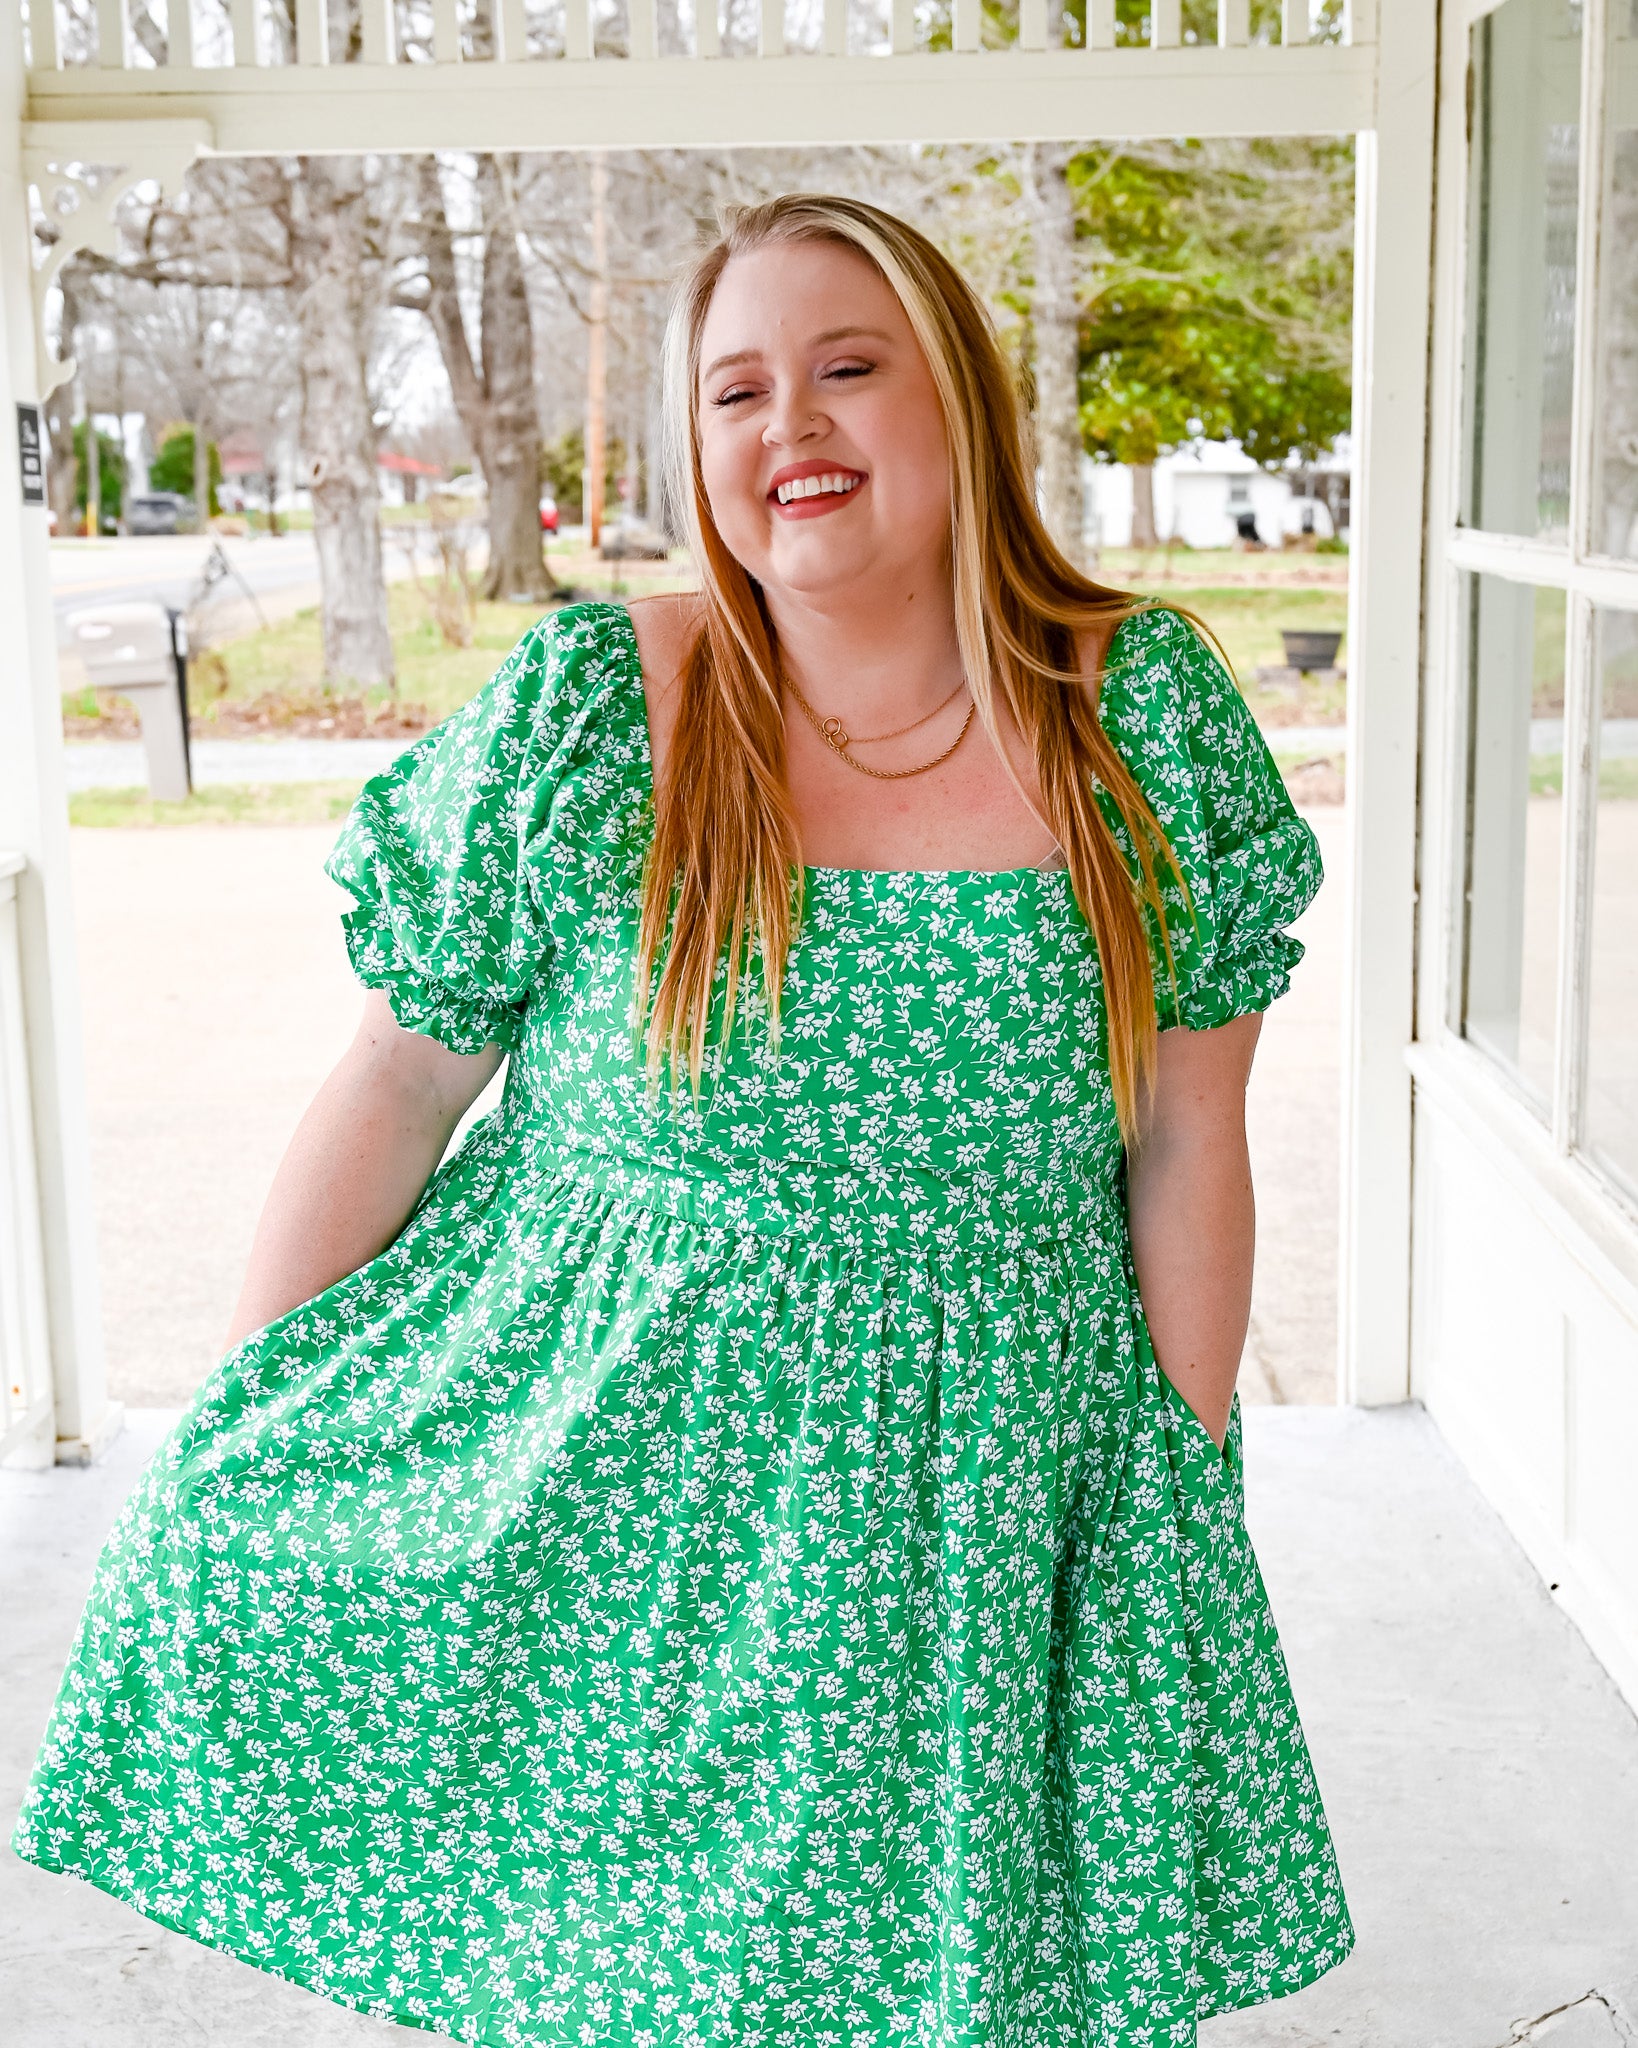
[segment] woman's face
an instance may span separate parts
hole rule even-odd
[[[816,242],[766,244],[728,260],[711,300],[702,332],[698,400],[703,480],[713,518],[729,551],[767,592],[820,601],[843,594],[854,603],[901,590],[908,596],[947,575],[951,491],[942,413],[929,369],[898,299],[870,261],[844,245]]]

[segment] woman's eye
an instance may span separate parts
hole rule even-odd
[[[715,396],[713,403],[718,406],[731,406],[744,399],[754,395],[751,390],[745,387],[733,387]]]
[[[867,363],[836,365],[824,374],[834,378],[853,379],[871,374],[875,366]]]

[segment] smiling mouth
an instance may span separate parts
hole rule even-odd
[[[794,479],[778,484],[771,494],[782,507],[804,499],[824,496],[846,496],[866,480],[854,472],[833,472]]]

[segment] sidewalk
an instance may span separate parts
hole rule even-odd
[[[1248,1408],[1246,1431],[1249,1514],[1339,1852],[1359,1944],[1350,1959],[1302,1994],[1205,2024],[1200,2048],[1628,2048],[1638,2033],[1638,1724],[1417,1406],[1381,1410]],[[0,1974],[7,1986],[7,2048],[314,2048],[439,2038],[366,2020],[155,1925],[79,1881],[43,1873],[0,1850]],[[8,1833],[105,1530],[175,1411],[137,1410],[103,1466],[0,1476],[0,1575],[8,1711],[0,1738],[0,1829]]]

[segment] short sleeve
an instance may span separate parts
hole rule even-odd
[[[531,849],[549,814],[552,785],[573,707],[561,612],[536,623],[476,695],[363,785],[323,869],[355,899],[341,914],[345,942],[354,974],[367,987],[385,990],[398,1023],[465,1054],[494,1043],[515,1048],[531,991],[551,946],[535,895]]]
[[[1172,846],[1191,892],[1197,925],[1163,861],[1158,872],[1178,983],[1174,999],[1155,917],[1149,914],[1159,1028],[1205,1029],[1265,1008],[1286,990],[1305,947],[1286,929],[1314,898],[1324,877],[1317,837],[1294,806],[1266,741],[1226,665],[1187,618],[1168,607],[1156,607],[1125,622],[1114,637],[1100,697],[1100,721],[1138,782]]]

